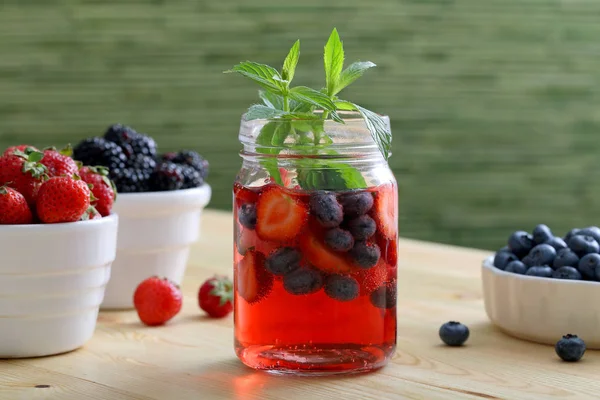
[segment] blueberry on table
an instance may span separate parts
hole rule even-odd
[[[314,293],[321,289],[323,287],[324,281],[322,274],[317,270],[313,268],[308,268],[302,267],[291,272],[285,275],[283,279],[283,286],[286,291],[294,295],[302,295]]]
[[[546,241],[545,243],[553,247],[558,252],[559,250],[568,248],[567,243],[561,238],[557,237],[553,237]]]
[[[594,280],[596,277],[597,271],[600,270],[600,254],[591,253],[582,257],[579,262],[577,268],[585,278]]]
[[[504,270],[506,272],[508,272],[518,274],[524,274],[527,272],[528,268],[523,262],[516,260],[517,261],[512,261],[508,264]]]
[[[326,280],[325,287],[325,293],[332,298],[341,301],[350,301],[356,298],[359,293],[359,285],[356,279],[349,276],[339,275],[332,275]]]
[[[529,268],[525,274],[525,275],[532,276],[550,278],[552,277],[554,272],[552,268],[546,265],[547,266],[534,266]]]
[[[247,203],[241,206],[238,211],[238,219],[241,225],[251,230],[255,229],[257,221],[257,217],[256,208],[255,204]]]
[[[375,234],[377,228],[376,223],[370,216],[366,215],[362,215],[358,217],[353,219],[347,222],[347,227],[348,231],[352,234],[355,240],[366,240]]]
[[[271,253],[265,260],[265,268],[275,275],[283,276],[299,268],[302,257],[301,253],[297,250],[291,247],[282,247]]]
[[[532,249],[528,255],[532,260],[535,266],[552,265],[554,260],[556,256],[556,250],[551,246],[547,244],[541,244],[536,246]]]
[[[519,260],[517,256],[510,252],[502,251],[498,251],[500,252],[497,252],[494,258],[494,262],[493,263],[496,268],[503,270],[505,270],[506,266],[510,263],[514,261],[518,261]]]
[[[578,232],[579,235],[589,236],[593,237],[600,245],[600,228],[596,226],[592,226],[584,228]]]
[[[539,224],[534,228],[533,233],[533,239],[536,244],[541,244],[545,243],[553,237],[553,235],[549,227],[543,224]]]
[[[310,196],[309,206],[310,204],[310,211],[314,216],[321,226],[328,228],[338,227],[343,220],[343,213],[342,206],[338,202],[334,194],[326,192],[317,192]]]
[[[468,327],[464,325],[459,322],[454,321],[450,321],[442,325],[439,330],[439,334],[440,338],[446,345],[451,346],[461,346],[466,342],[469,337],[470,333]]]
[[[373,206],[374,202],[373,195],[369,192],[359,192],[355,193],[343,194],[339,197],[339,201],[342,205],[344,214],[351,217],[356,216],[363,215],[370,211]]]
[[[577,255],[582,256],[592,253],[598,253],[600,249],[598,242],[591,236],[576,235],[571,237],[567,243],[570,249],[574,251]]]
[[[552,266],[556,269],[566,266],[577,267],[580,259],[571,249],[567,248],[558,250]]]
[[[527,255],[535,245],[532,235],[531,235],[524,231],[516,231],[509,237],[508,242],[508,247],[517,257],[521,258]]]
[[[572,237],[580,233],[581,229],[577,228],[574,228],[567,233],[563,239],[567,244],[571,238]]]
[[[563,360],[569,362],[575,362],[580,360],[583,356],[586,350],[586,346],[584,341],[576,335],[568,334],[564,336],[556,343],[555,348],[556,354]]]
[[[324,235],[324,241],[327,246],[333,250],[340,252],[346,252],[353,248],[355,242],[354,238],[350,232],[339,228],[334,228],[327,231]]]
[[[563,266],[554,271],[552,277],[556,279],[575,280],[581,280],[582,276],[580,272],[575,268],[570,266]]]
[[[378,262],[380,258],[381,254],[380,248],[375,244],[369,244],[365,242],[359,241],[361,242],[356,242],[350,252],[351,257],[353,258],[356,264],[362,268],[367,269],[374,267]]]

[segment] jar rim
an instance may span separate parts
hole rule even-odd
[[[247,113],[241,114],[244,122],[266,123],[270,122],[293,121],[313,121],[313,118],[289,118],[283,119],[279,117],[268,118],[246,119]],[[344,122],[357,123],[364,122],[363,116],[357,111],[338,111],[337,114],[342,118]],[[385,119],[389,119],[389,116],[385,114],[374,113]],[[315,110],[312,114],[318,115],[323,113],[323,110]],[[323,121],[338,123],[330,118],[328,118]],[[343,116],[348,115],[348,118]]]

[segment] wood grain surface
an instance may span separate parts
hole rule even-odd
[[[589,350],[581,362],[572,364],[564,363],[557,358],[552,347],[529,343],[508,337],[492,326],[485,315],[482,301],[479,265],[488,252],[406,240],[400,240],[399,305],[398,349],[390,365],[374,373],[357,376],[326,378],[278,377],[248,369],[239,362],[233,352],[232,316],[221,320],[206,319],[197,306],[196,293],[202,281],[215,273],[231,274],[231,214],[207,210],[203,220],[203,238],[194,246],[184,285],[185,299],[183,311],[166,326],[152,328],[141,325],[134,311],[101,313],[95,336],[81,349],[59,356],[31,359],[0,361],[0,400],[56,399],[67,400],[91,399],[95,400],[148,399],[183,400],[252,399],[341,399],[380,400],[413,399],[573,399],[599,398],[600,355]],[[441,345],[437,334],[439,326],[450,319],[458,320],[470,326],[471,336],[464,348],[449,348]]]

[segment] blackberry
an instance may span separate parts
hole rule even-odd
[[[183,189],[194,188],[202,186],[204,184],[204,180],[199,172],[191,166],[187,165],[180,165],[184,178]]]
[[[171,162],[162,162],[151,175],[150,178],[149,187],[151,191],[163,191],[178,190],[182,188],[184,183],[184,178],[183,173],[179,165]]]
[[[149,177],[152,172],[156,169],[157,164],[154,158],[140,154],[135,154],[127,160],[126,167],[135,169],[141,171]]]
[[[153,138],[147,135],[138,133],[138,134],[134,135],[130,142],[130,144],[133,150],[134,154],[142,154],[146,156],[155,157],[156,155],[156,147],[157,149],[156,143]]]
[[[175,155],[171,160],[177,164],[188,165],[192,167],[199,172],[204,181],[208,176],[209,170],[209,164],[207,160],[206,160],[196,152],[191,150],[182,150]],[[170,156],[171,153],[167,153],[162,157],[166,156]]]
[[[78,161],[82,162],[84,165],[97,166],[103,166],[109,168],[110,171],[116,171],[125,168],[126,156],[118,145],[99,137],[92,137],[82,140],[73,150],[73,158]]]
[[[147,192],[149,189],[149,175],[147,172],[133,168],[124,168],[110,173],[109,176],[114,182],[118,192],[122,193],[126,193]]]
[[[116,144],[121,147],[124,153],[128,157],[130,157],[135,153],[131,145],[131,140],[137,133],[131,128],[127,126],[120,124],[114,124],[109,127],[105,133],[104,136],[105,139]]]

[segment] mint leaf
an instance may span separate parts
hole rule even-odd
[[[334,95],[338,93],[346,87],[362,76],[364,72],[368,69],[376,66],[375,64],[369,61],[364,62],[357,62],[353,63],[349,66],[343,71],[342,71],[334,91],[331,95]]]
[[[290,133],[291,123],[286,121],[287,122],[278,123],[277,127],[274,130],[273,135],[271,139],[271,145],[276,146],[282,146]],[[276,148],[277,153],[280,151]]]
[[[337,100],[333,102],[338,110],[351,111],[355,111],[356,109],[355,105],[352,103],[347,101],[341,100]]]
[[[256,144],[267,147],[257,147],[257,152],[269,155],[275,155],[279,153],[279,149],[275,149],[270,146],[273,139],[278,123],[273,121],[264,125],[256,139]],[[260,160],[260,164],[264,167],[277,184],[283,185],[283,183],[278,166],[278,163],[276,158],[265,157]]]
[[[282,78],[290,82],[293,80],[294,75],[297,64],[299,59],[300,51],[300,42],[301,41],[297,40],[292,47],[289,52],[283,64],[282,73]]]
[[[308,103],[327,111],[335,111],[335,105],[331,99],[325,94],[321,92],[305,86],[298,86],[291,89],[289,94],[291,99],[295,100],[302,103]]]
[[[277,94],[283,94],[283,89],[282,83],[277,81],[282,79],[278,71],[273,67],[255,62],[245,61],[234,66],[231,70],[225,71],[225,73],[231,73],[236,72],[254,81],[267,90]]]
[[[370,131],[372,136],[383,156],[386,161],[389,157],[389,153],[391,146],[392,136],[391,132],[382,117],[377,114],[358,105],[354,104],[359,113],[363,116],[365,123]]]
[[[273,93],[268,91],[259,90],[259,96],[265,105],[271,108],[278,110],[283,110],[283,100],[282,96]]]
[[[361,173],[356,169],[350,165],[341,163],[319,161],[315,160],[308,165],[306,169],[299,169],[298,176],[298,180],[301,186],[305,190],[338,190],[359,189],[366,188],[367,184]]]
[[[343,46],[336,28],[334,28],[324,48],[324,63],[326,78],[327,94],[333,95],[336,87],[337,87],[340,75],[342,72],[344,60],[344,53]]]
[[[290,109],[293,112],[299,112],[312,113],[314,110],[315,106],[312,104],[307,102],[303,102],[297,101],[292,99],[289,103]]]
[[[262,105],[252,105],[248,110],[245,117],[247,120],[262,119],[269,119],[281,116],[286,112],[279,110]]]

